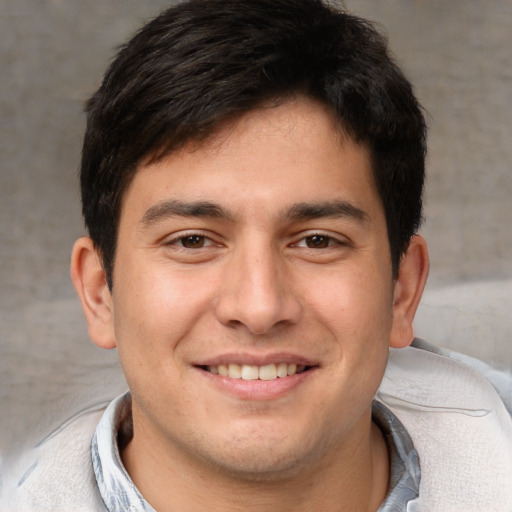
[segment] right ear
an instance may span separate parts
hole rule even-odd
[[[89,237],[82,237],[75,242],[72,253],[70,273],[75,288],[78,294],[87,323],[90,337],[93,342],[101,348],[110,349],[116,346],[114,327],[114,315],[112,297],[107,282],[105,272],[101,263],[101,258],[92,241]]]

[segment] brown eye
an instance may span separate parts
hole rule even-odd
[[[180,240],[182,246],[189,249],[196,249],[201,248],[205,246],[205,237],[201,235],[189,235],[191,236],[182,237]]]
[[[329,247],[331,244],[331,238],[324,235],[320,235],[315,235],[309,236],[305,238],[306,246],[309,248],[320,249]]]

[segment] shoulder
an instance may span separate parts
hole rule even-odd
[[[100,511],[104,509],[97,487],[91,463],[90,447],[92,436],[104,410],[102,405],[84,411],[64,424],[35,447],[21,454],[15,464],[8,468],[9,474],[4,476],[2,495],[0,499],[0,510],[5,511],[35,511],[39,512],[50,511]]]
[[[475,368],[440,351],[425,350],[429,345],[422,344],[422,348],[391,349],[388,366],[377,398],[393,411],[406,427],[419,454],[421,467],[420,499],[423,508],[432,512],[444,510],[512,510],[512,487],[509,482],[512,471],[512,420],[501,398],[487,378]]]

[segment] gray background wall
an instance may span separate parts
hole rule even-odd
[[[100,82],[102,72],[115,49],[139,24],[169,3],[161,0],[0,0],[0,395],[0,451],[8,452],[23,441],[28,443],[49,432],[58,422],[90,403],[110,396],[124,386],[113,352],[103,352],[90,344],[68,276],[69,252],[74,239],[82,234],[76,179],[84,121],[81,104]],[[431,284],[419,329],[436,334],[442,343],[450,343],[457,321],[436,307],[444,301],[450,306],[462,293],[468,312],[463,329],[467,351],[496,361],[512,363],[512,350],[506,340],[509,330],[499,326],[512,307],[512,229],[512,142],[511,137],[512,91],[512,3],[508,0],[347,0],[346,5],[357,14],[382,23],[399,62],[403,65],[428,113],[430,129],[425,235],[429,240],[432,260]],[[484,345],[471,333],[483,330],[479,318],[488,318],[484,305],[489,295],[501,305],[500,316],[485,328]],[[490,289],[481,281],[492,281]]]

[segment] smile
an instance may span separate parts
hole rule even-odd
[[[305,371],[309,368],[304,365],[291,364],[285,363],[272,363],[261,366],[241,364],[232,363],[234,364],[222,364],[214,366],[204,366],[203,369],[213,374],[232,379],[253,380],[262,380],[269,381],[294,375]]]

